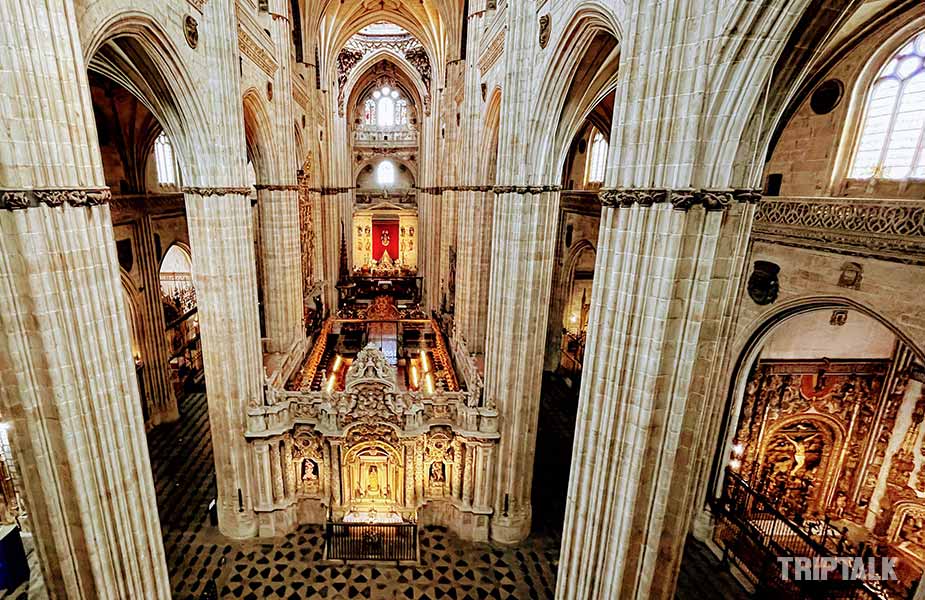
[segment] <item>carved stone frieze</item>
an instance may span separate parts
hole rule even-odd
[[[496,194],[514,193],[521,194],[538,194],[546,192],[556,192],[562,189],[560,185],[542,185],[526,186],[518,185],[514,186],[510,185],[503,185],[499,186],[493,186],[492,191]]]
[[[503,53],[506,33],[506,29],[501,29],[491,41],[482,53],[478,60],[478,68],[483,75],[494,66]]]
[[[909,264],[925,264],[925,202],[909,200],[873,200],[818,198],[777,198],[759,203],[755,216],[754,238],[790,246],[817,250],[827,248],[852,256],[868,257]]]
[[[87,189],[44,189],[22,190],[6,190],[0,191],[0,209],[13,210],[19,210],[44,205],[51,207],[57,207],[67,204],[75,207],[103,205],[111,201],[111,191],[107,188],[89,188]]]
[[[257,191],[265,190],[266,191],[298,191],[299,189],[298,184],[257,184],[254,186]]]
[[[701,189],[631,188],[601,189],[599,196],[602,206],[609,208],[627,208],[637,205],[641,207],[648,207],[658,204],[669,202],[675,210],[686,211],[696,206],[701,206],[709,211],[724,210],[734,202],[753,203],[760,201],[761,194],[755,190],[709,189]]]
[[[251,37],[243,26],[239,23],[238,28],[239,50],[265,72],[268,76],[273,77],[278,68],[278,64],[271,54],[263,48]]]
[[[183,193],[186,194],[204,196],[241,195],[246,197],[251,193],[251,189],[247,187],[183,187]]]

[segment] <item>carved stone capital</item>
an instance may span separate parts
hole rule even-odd
[[[255,187],[257,191],[298,191],[300,187],[296,184],[256,184]]]
[[[561,191],[561,186],[557,185],[517,185],[515,186],[494,186],[491,188],[494,193],[499,194],[509,193],[526,194],[539,194],[547,192]]]
[[[725,210],[733,201],[733,194],[732,190],[707,190],[706,189],[698,191],[698,201],[707,211]]]
[[[754,204],[760,202],[763,196],[761,189],[755,189],[740,188],[732,190],[733,197],[736,202]]]
[[[700,199],[698,191],[694,189],[682,189],[674,190],[670,190],[670,197],[669,201],[675,210],[686,211],[698,204]]]
[[[30,204],[29,198],[26,191],[4,191],[0,193],[0,208],[8,210],[16,210],[28,208]]]
[[[668,190],[657,188],[625,188],[613,189],[600,190],[599,195],[602,206],[610,208],[628,208],[634,205],[638,205],[641,207],[649,207],[653,205],[666,202],[668,195]]]
[[[247,187],[183,187],[183,194],[197,195],[205,197],[210,196],[237,195],[247,196],[251,193],[251,189]]]
[[[94,206],[101,205],[109,202],[111,198],[111,191],[107,188],[89,188],[85,189],[74,188],[70,189],[44,189],[22,190],[5,190],[0,193],[0,208],[8,210],[19,210],[37,206],[43,204],[50,207],[58,207],[67,204],[75,207]]]

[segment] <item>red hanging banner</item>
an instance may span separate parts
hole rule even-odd
[[[373,221],[372,232],[372,258],[377,262],[381,261],[385,251],[387,251],[392,262],[399,261],[399,221]]]

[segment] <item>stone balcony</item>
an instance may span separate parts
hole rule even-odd
[[[773,197],[763,199],[757,206],[752,237],[780,244],[812,249],[830,249],[840,253],[908,264],[925,265],[925,201],[900,199],[892,200],[816,197]]]

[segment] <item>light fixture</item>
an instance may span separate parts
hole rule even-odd
[[[341,365],[342,363],[342,356],[339,354],[337,354],[336,357],[332,370],[332,371],[336,373]]]
[[[425,391],[428,395],[432,395],[434,391],[433,377],[429,372],[425,377],[424,384],[425,382]]]
[[[419,389],[420,385],[419,374],[416,366],[412,364],[411,371],[411,375],[412,385],[414,389]]]
[[[729,463],[729,465],[730,469],[734,471],[738,471],[741,466],[741,461],[737,459],[732,459]]]
[[[326,390],[329,394],[330,393],[332,392],[336,381],[336,374],[332,373],[329,378],[326,386]]]
[[[744,452],[744,445],[740,443],[737,443],[732,446],[732,454],[736,457],[741,457]]]

